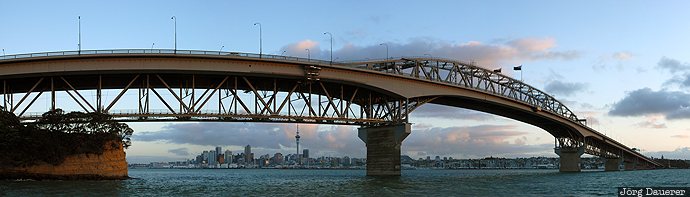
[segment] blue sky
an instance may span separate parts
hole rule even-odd
[[[305,57],[304,48],[310,48],[312,58],[327,59],[330,46],[325,31],[334,35],[334,58],[341,60],[385,58],[385,49],[379,43],[388,43],[391,56],[422,56],[426,54],[462,60],[474,60],[488,68],[502,67],[506,70],[515,65],[524,65],[524,78],[526,82],[556,96],[580,116],[588,118],[592,127],[654,156],[667,155],[690,159],[690,134],[687,109],[690,102],[690,69],[690,24],[689,2],[683,1],[415,1],[126,1],[109,2],[88,1],[0,1],[0,47],[10,54],[77,49],[77,16],[82,16],[82,49],[151,48],[173,48],[173,15],[177,18],[178,49],[221,50],[259,53],[257,21],[263,25],[263,53],[279,54],[285,50],[287,55]],[[416,128],[403,145],[403,152],[413,158],[440,155],[470,158],[489,156],[552,156],[553,138],[540,129],[512,120],[482,113],[437,106],[426,106],[411,116]],[[191,158],[194,153],[217,145],[238,151],[248,141],[255,140],[257,154],[291,151],[294,125],[275,124],[225,123],[219,125],[238,129],[227,131],[219,128],[218,124],[198,123],[135,123],[134,146],[127,152],[134,162],[161,159]],[[365,156],[364,144],[357,139],[355,127],[305,125],[302,141],[316,155],[342,155]],[[207,139],[192,140],[182,134],[191,130],[199,131],[226,141]],[[242,132],[248,128],[263,130],[263,134]],[[448,117],[433,115],[426,111],[449,113]],[[517,78],[520,74],[507,72]]]

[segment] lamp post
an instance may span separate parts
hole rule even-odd
[[[254,26],[258,25],[259,26],[260,34],[259,33],[260,39],[260,59],[262,56],[262,27],[261,23],[257,22],[253,24],[255,25]]]
[[[222,52],[222,51],[224,47],[224,45],[220,48],[219,53]]]
[[[324,32],[324,35],[328,34],[330,37],[330,62],[332,65],[333,59],[333,35],[329,32]]]
[[[286,52],[286,50],[284,50],[283,52],[282,50],[281,56],[283,56]]]
[[[379,44],[382,45],[386,47],[386,60],[390,59],[389,58],[389,47],[387,43],[383,43]]]
[[[173,16],[171,18],[174,22],[174,50],[176,54],[177,45],[176,30],[176,18],[177,17]]]
[[[152,43],[151,48],[151,50],[153,50],[155,43]]]
[[[78,54],[82,53],[81,52],[81,27],[80,16],[78,16]]]
[[[310,61],[310,49],[305,49],[307,52],[308,57],[308,61]]]

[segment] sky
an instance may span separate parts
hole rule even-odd
[[[503,68],[504,74],[517,78],[554,96],[582,118],[586,118],[591,127],[631,147],[639,148],[645,155],[690,159],[690,46],[689,1],[464,1],[306,1],[34,1],[30,0],[16,1],[0,0],[0,46],[6,54],[77,50],[80,15],[82,50],[92,49],[173,48],[175,29],[171,17],[175,15],[177,26],[177,49],[183,49],[259,53],[259,27],[253,23],[261,23],[263,53],[307,57],[305,48],[311,50],[311,58],[328,59],[331,45],[326,32],[333,34],[333,58],[337,61],[379,59],[386,58],[386,49],[380,43],[387,43],[390,57],[413,56],[431,56],[476,62],[487,69]],[[426,105],[411,114],[412,133],[403,143],[401,152],[416,159],[428,156],[450,156],[457,158],[556,156],[553,152],[554,140],[545,130],[514,120],[481,112],[435,105]],[[130,163],[187,159],[216,146],[239,153],[246,144],[251,145],[256,155],[295,152],[294,124],[248,123],[130,123],[134,129],[133,144],[126,152]],[[366,157],[365,145],[357,137],[356,126],[304,125],[300,126],[301,147],[310,149],[313,156],[335,156]],[[513,72],[511,66],[523,65],[522,73]],[[46,97],[36,102],[47,103]]]

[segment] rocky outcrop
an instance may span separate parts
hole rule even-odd
[[[102,154],[81,154],[68,156],[60,165],[53,165],[45,163],[31,166],[8,168],[0,168],[0,178],[9,179],[99,179],[124,179],[128,178],[128,172],[125,154],[122,144],[118,141],[111,141],[104,144],[104,150]]]

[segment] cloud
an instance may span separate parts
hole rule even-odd
[[[679,60],[673,59],[666,57],[662,57],[658,63],[658,67],[669,70],[672,73],[677,73],[675,72],[690,70],[690,64],[686,63],[681,63]]]
[[[678,60],[665,57],[662,57],[658,63],[658,67],[669,71],[673,76],[663,84],[666,86],[673,85],[677,85],[682,88],[690,88],[690,63],[682,63]]]
[[[518,63],[524,61],[530,61],[546,59],[552,59],[571,60],[579,57],[580,53],[576,51],[556,51],[552,50],[556,47],[556,41],[552,38],[526,38],[516,39],[495,43],[484,43],[477,41],[470,41],[462,43],[454,43],[427,38],[415,38],[406,43],[387,42],[390,57],[411,56],[423,56],[427,54],[437,57],[451,58],[466,61],[474,61],[481,65],[494,67],[499,64],[509,64]],[[339,61],[348,60],[382,59],[386,57],[386,50],[377,43],[373,45],[363,46],[358,46],[348,43],[333,52],[334,59],[338,58]],[[330,53],[328,49],[320,50],[319,45],[306,45],[305,42],[310,43],[314,41],[306,40],[284,46],[281,50],[286,50],[288,54],[306,57],[305,49],[309,48],[312,53],[311,58],[328,59]]]
[[[688,135],[674,135],[669,137],[676,138],[685,139],[690,138],[690,136]]]
[[[629,60],[633,58],[633,55],[631,53],[627,52],[615,52],[617,53],[613,53],[611,57],[614,59],[621,61],[625,61]]]
[[[662,90],[658,91],[654,91],[648,88],[643,88],[630,92],[622,99],[613,105],[608,114],[614,116],[633,116],[656,115],[664,115],[666,119],[681,119],[690,118],[690,95],[682,92]]]
[[[464,127],[436,127],[426,124],[414,124],[412,133],[403,143],[403,154],[414,155],[441,155],[462,158],[475,158],[491,156],[517,157],[530,156],[552,155],[552,144],[530,144],[526,136],[528,132],[518,131],[516,126],[493,125],[484,125]],[[207,123],[177,123],[164,126],[162,130],[157,132],[136,132],[132,138],[136,141],[155,141],[169,143],[173,146],[186,145],[219,146],[244,146],[249,144],[257,155],[270,154],[277,152],[288,154],[295,151],[294,137],[296,128],[294,124],[244,123]],[[300,124],[300,130],[301,142],[299,147],[310,149],[312,156],[335,156],[366,157],[366,146],[357,136],[357,128],[350,126],[316,125],[311,124]],[[195,155],[184,148],[167,150],[177,156]]]
[[[181,157],[183,158],[178,157],[158,156],[148,156],[132,155],[126,154],[126,159],[129,164],[148,164],[151,162],[163,162],[178,161],[187,159],[191,159],[192,158]]]
[[[661,156],[664,156],[664,158],[669,159],[686,159],[684,160],[690,159],[690,147],[685,147],[681,148],[678,148],[672,151],[666,151],[648,152],[644,154],[651,156],[652,156],[656,158],[661,158]]]
[[[667,127],[665,123],[659,123],[654,121],[650,121],[649,120],[634,124],[639,127],[649,128],[658,129],[662,129],[667,128]]]
[[[582,83],[572,83],[564,82],[557,80],[553,80],[546,85],[544,89],[547,93],[557,95],[567,96],[571,96],[575,94],[584,90],[587,86],[586,84]]]
[[[244,146],[249,145],[260,154],[272,154],[276,152],[291,152],[295,150],[295,137],[296,126],[292,124],[262,123],[177,123],[165,125],[161,131],[153,132],[135,132],[132,139],[136,141],[158,141],[176,144],[187,144],[207,146]],[[300,124],[300,130],[301,142],[300,147],[311,149],[312,153],[318,155],[325,152],[338,153],[342,155],[361,156],[365,153],[365,147],[363,142],[357,138],[357,132],[355,127],[349,126],[316,125],[304,124]]]
[[[526,132],[515,131],[516,126],[488,125],[479,125],[481,126],[459,127],[447,127],[445,128],[435,127],[419,130],[414,130],[410,136],[403,143],[403,154],[414,156],[432,156],[436,155],[445,156],[447,155],[462,158],[477,158],[491,156],[497,156],[514,157],[523,156],[546,155],[552,154],[552,144],[545,144],[531,145],[527,144]]]
[[[626,51],[618,51],[620,52],[615,52],[611,54],[602,55],[597,58],[594,62],[592,66],[592,70],[598,71],[603,70],[609,68],[615,68],[619,71],[621,71],[632,66],[626,61],[633,59],[636,56],[631,53]],[[644,69],[640,67],[636,67],[635,70],[639,71]]]
[[[168,150],[168,152],[174,154],[178,156],[186,156],[190,155],[188,148],[178,148],[176,149],[172,149]]]
[[[426,104],[421,106],[410,114],[410,115],[414,117],[429,118],[435,118],[448,119],[455,120],[453,119],[461,120],[489,120],[495,117],[493,115],[489,114],[472,110],[454,107],[440,105],[434,104]]]

